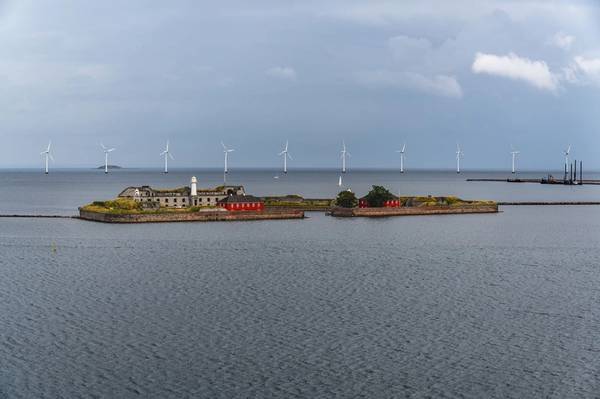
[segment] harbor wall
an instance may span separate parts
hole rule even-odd
[[[498,205],[464,205],[459,207],[443,206],[411,207],[387,208],[332,208],[330,213],[332,216],[349,217],[376,217],[399,216],[433,215],[456,214],[491,213],[498,213]]]
[[[251,212],[253,211],[227,212],[222,211],[216,212],[186,212],[160,213],[152,214],[148,213],[132,214],[113,214],[93,212],[87,211],[80,209],[80,219],[106,223],[154,223],[177,222],[198,222],[221,221],[241,221],[264,220],[293,219],[300,219],[304,218],[304,212],[297,210],[273,211]]]

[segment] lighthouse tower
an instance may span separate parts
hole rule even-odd
[[[191,196],[197,196],[197,179],[194,175],[191,179],[191,186],[190,184],[191,192]]]

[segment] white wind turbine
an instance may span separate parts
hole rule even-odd
[[[51,142],[50,140],[46,150],[41,152],[40,155],[46,156],[45,157],[45,174],[48,174],[49,172],[49,160],[50,158],[53,162],[54,160],[50,152],[51,146]]]
[[[564,151],[565,161],[565,171],[567,171],[569,167],[569,156],[571,148],[571,145],[568,145],[568,148]]]
[[[400,150],[396,150],[396,153],[400,153],[400,172],[403,173],[404,173],[404,165],[405,149],[406,145],[404,142],[402,149]]]
[[[516,172],[516,158],[519,153],[520,155],[520,151],[514,149],[514,148],[511,144],[511,149],[512,149],[511,153],[512,157],[512,173],[515,174]]]
[[[226,176],[228,173],[228,154],[236,150],[232,149],[231,149],[226,146],[222,141],[221,143],[223,148],[224,158],[224,182],[226,182]]]
[[[457,173],[460,173],[460,161],[461,157],[465,154],[461,151],[459,143],[457,144],[456,158],[457,166]]]
[[[284,163],[284,167],[283,170],[284,174],[287,174],[287,161],[288,157],[291,161],[292,159],[293,158],[289,155],[288,150],[288,141],[286,141],[285,147],[283,151],[278,154],[279,156],[283,156]]]
[[[351,155],[347,150],[346,148],[345,141],[343,141],[343,145],[341,153],[342,165],[342,173],[346,173],[346,157],[350,157]]]
[[[165,174],[168,173],[168,160],[169,156],[173,161],[174,159],[170,152],[169,147],[169,142],[168,140],[166,144],[166,148],[162,153],[161,151],[160,156],[164,156],[165,165],[164,172]]]
[[[101,143],[101,146],[105,155],[105,174],[109,173],[108,172],[108,159],[109,153],[114,151],[117,148],[109,148],[105,147],[103,143]]]

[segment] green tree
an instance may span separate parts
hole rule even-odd
[[[336,199],[335,204],[340,207],[347,208],[353,208],[357,206],[358,204],[358,200],[353,192],[349,191],[341,191],[338,195]]]
[[[394,197],[385,187],[373,185],[371,191],[367,194],[365,198],[370,208],[371,207],[383,207],[386,201],[394,199]]]

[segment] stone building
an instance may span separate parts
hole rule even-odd
[[[191,178],[190,186],[186,186],[172,189],[156,189],[149,186],[133,187],[129,187],[122,191],[118,196],[120,198],[128,198],[142,203],[144,207],[150,208],[163,207],[182,208],[196,206],[212,206],[217,207],[220,200],[227,198],[229,196],[245,196],[245,192],[243,186],[221,186],[210,189],[198,189],[196,176]]]

